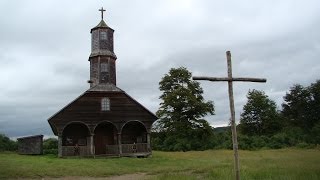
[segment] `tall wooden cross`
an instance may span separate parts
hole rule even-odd
[[[232,136],[234,155],[234,160],[235,178],[236,180],[240,180],[240,170],[239,163],[238,148],[237,135],[235,119],[234,96],[233,98],[233,81],[255,82],[259,82],[263,83],[266,82],[266,79],[255,78],[251,78],[237,77],[239,78],[232,77],[231,55],[230,50],[226,52],[227,59],[228,73],[228,77],[209,77],[199,76],[193,77],[193,80],[198,80],[219,81],[228,81],[229,100],[230,104],[231,120],[231,124]]]
[[[98,10],[101,11],[101,17],[103,21],[103,12],[107,10],[103,9],[103,7],[100,9]]]

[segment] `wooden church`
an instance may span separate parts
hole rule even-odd
[[[107,25],[103,19],[103,8],[100,8],[102,19],[98,25],[91,29],[91,53],[89,57],[90,67],[90,88],[77,98],[48,119],[50,125],[54,134],[58,137],[58,153],[59,157],[74,156],[147,156],[151,154],[150,138],[150,134],[152,123],[157,120],[156,116],[124,91],[116,86],[116,56],[114,52],[114,43],[113,38],[114,30]]]

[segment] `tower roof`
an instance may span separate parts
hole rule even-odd
[[[100,29],[98,28],[102,29],[107,28],[113,31],[115,31],[107,25],[103,19],[99,22],[99,24],[98,25],[91,29],[91,32],[96,29]]]
[[[98,25],[93,28],[106,27],[110,27],[104,22],[103,18]]]

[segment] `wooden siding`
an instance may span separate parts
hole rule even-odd
[[[129,97],[123,92],[87,92],[77,99],[51,118],[49,120],[50,124],[53,124],[56,128],[58,132],[54,132],[60,134],[66,125],[71,122],[83,122],[89,127],[91,134],[94,130],[95,126],[101,122],[106,121],[111,122],[116,125],[119,132],[123,126],[127,121],[137,120],[143,123],[147,129],[149,131],[153,122],[157,119],[156,116],[151,113],[147,110],[141,105],[134,100]],[[101,111],[101,99],[104,97],[108,97],[110,100],[110,111]]]

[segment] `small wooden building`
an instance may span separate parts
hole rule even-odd
[[[90,88],[77,98],[65,107],[48,119],[48,121],[54,133],[58,138],[59,157],[70,156],[146,156],[151,155],[150,136],[150,132],[152,124],[157,118],[155,115],[135,100],[124,91],[116,86],[116,56],[113,49],[113,36],[114,30],[105,23],[102,15],[102,19],[98,25],[91,29],[91,53],[89,57],[90,67]]]
[[[38,155],[43,154],[43,135],[36,135],[34,136],[29,136],[25,137],[17,138],[18,144],[18,152],[19,154],[30,155]]]

